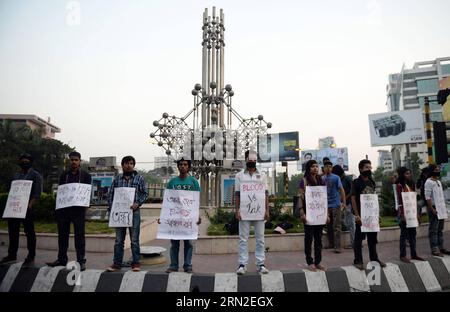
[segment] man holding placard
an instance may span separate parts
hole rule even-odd
[[[428,166],[429,178],[426,180],[424,188],[425,196],[427,204],[429,220],[429,238],[432,255],[441,257],[445,254],[450,256],[450,251],[444,248],[444,241],[443,232],[445,219],[447,218],[447,210],[443,193],[442,183],[439,181],[440,173],[440,167],[432,164]]]
[[[7,202],[3,216],[3,218],[8,219],[8,224],[9,242],[8,255],[1,260],[0,264],[5,264],[13,262],[17,260],[17,254],[19,245],[20,225],[23,223],[27,241],[28,254],[23,265],[31,265],[34,261],[36,250],[36,237],[34,227],[34,219],[33,206],[39,200],[42,189],[42,177],[37,171],[32,168],[33,158],[30,154],[21,154],[19,160],[20,172],[16,173],[12,180]]]
[[[353,181],[352,188],[352,205],[356,223],[355,230],[354,253],[355,257],[354,262],[354,266],[361,270],[365,269],[363,261],[362,248],[362,241],[367,237],[370,261],[378,262],[381,267],[386,267],[385,263],[379,260],[376,247],[377,241],[377,233],[379,230],[379,214],[378,197],[375,191],[376,186],[375,182],[372,178],[372,168],[371,163],[368,159],[364,159],[359,162],[358,167],[361,175]]]
[[[56,210],[55,214],[58,227],[58,257],[56,261],[47,263],[49,267],[62,266],[66,266],[68,261],[67,252],[69,244],[70,230],[71,222],[74,226],[74,237],[77,260],[80,266],[80,270],[83,271],[86,269],[85,248],[85,216],[86,208],[90,206],[91,188],[91,175],[87,172],[81,169],[81,153],[74,151],[69,154],[70,168],[67,172],[65,172],[60,176],[56,202]]]
[[[158,220],[159,225],[157,238],[162,239],[171,239],[170,258],[170,264],[165,273],[178,272],[179,268],[179,252],[181,240],[184,240],[184,261],[183,268],[185,273],[192,273],[192,259],[193,247],[192,240],[197,239],[198,233],[198,226],[201,222],[199,215],[199,210],[200,206],[199,199],[199,195],[201,190],[198,182],[194,177],[188,174],[191,168],[191,161],[182,158],[177,161],[177,165],[179,172],[179,176],[171,179],[168,183],[165,190],[161,216]]]
[[[128,228],[131,242],[132,262],[131,267],[134,272],[140,271],[140,244],[139,246],[140,224],[141,219],[139,207],[144,203],[148,196],[148,190],[146,184],[145,179],[134,170],[136,162],[134,157],[130,156],[126,156],[122,159],[121,164],[123,173],[116,176],[110,189],[108,195],[109,213],[109,223],[111,227],[116,227],[116,234],[113,263],[107,270],[111,272],[120,270],[122,265],[124,253],[124,245],[127,227]]]
[[[419,224],[419,217],[417,207],[417,195],[412,177],[411,170],[405,167],[400,167],[398,170],[398,177],[395,185],[396,187],[396,192],[398,200],[398,213],[399,225],[401,230],[400,239],[400,260],[406,263],[410,263],[410,259],[406,255],[406,241],[408,241],[410,247],[411,259],[421,261],[425,260],[417,255],[416,246],[416,229]]]
[[[265,242],[264,237],[265,225],[265,221],[269,219],[267,180],[265,175],[261,173],[256,169],[257,153],[254,151],[246,151],[245,155],[246,165],[246,169],[236,174],[235,183],[236,213],[236,217],[239,221],[239,266],[236,273],[242,275],[246,273],[248,261],[248,242],[250,230],[250,226],[254,225],[254,230],[256,242],[256,248],[255,253],[257,269],[260,274],[266,274],[269,272],[265,266]]]

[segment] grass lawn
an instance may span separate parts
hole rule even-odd
[[[214,236],[229,235],[224,228],[225,224],[223,223],[221,224],[211,224],[208,228],[207,232],[209,236]],[[381,222],[380,227],[391,227],[398,226],[397,218],[393,216],[385,216],[381,218]],[[286,231],[288,233],[303,233],[304,231],[303,223],[298,220],[294,222],[290,222],[294,224],[293,228]],[[428,222],[428,215],[423,215],[420,222],[424,223]],[[272,229],[266,229],[264,234],[275,234]],[[251,230],[250,234],[253,235],[253,230]],[[276,224],[279,222],[274,222],[272,223]]]
[[[103,221],[90,220],[92,221],[86,221],[85,228],[86,234],[111,234],[115,233],[114,228],[109,228],[108,223],[109,222]],[[56,222],[51,222],[35,221],[35,229],[36,233],[57,233],[57,226]],[[0,230],[6,230],[8,229],[6,220],[0,220]],[[73,225],[71,225],[71,232],[73,235]]]

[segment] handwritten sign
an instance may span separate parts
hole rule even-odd
[[[266,206],[266,194],[265,196],[266,189],[265,184],[261,182],[246,182],[240,184],[240,213],[242,220],[264,220]]]
[[[326,224],[328,211],[327,190],[327,186],[306,186],[305,194],[306,214],[306,220],[308,225],[322,225]]]
[[[361,232],[380,232],[379,221],[379,209],[378,194],[360,194],[361,210],[361,222],[362,220]]]
[[[439,220],[447,219],[448,217],[446,205],[444,195],[442,189],[442,187],[439,187],[434,190],[436,190],[436,194],[434,194],[434,200],[438,217]]]
[[[12,182],[10,191],[8,195],[6,206],[3,214],[3,218],[16,218],[23,219],[26,217],[31,189],[33,181],[25,180],[16,180]]]
[[[160,223],[158,227],[157,238],[160,239],[187,240],[196,240],[198,237],[198,227],[197,222],[199,217],[200,197],[200,192],[196,191],[177,190],[167,189],[164,192],[163,202],[160,217]]]
[[[59,185],[57,192],[56,205],[56,209],[66,208],[74,206],[89,207],[90,203],[91,191],[92,187],[90,184],[74,183],[67,183],[69,184]]]
[[[415,192],[402,192],[402,197],[404,214],[406,221],[407,224],[407,228],[413,228],[418,227],[417,208],[417,193]]]
[[[131,187],[119,187],[114,189],[114,195],[113,202],[109,218],[109,227],[132,227],[133,223],[133,211],[131,208],[132,204],[133,206],[136,189]]]

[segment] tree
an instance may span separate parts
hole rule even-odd
[[[291,176],[288,186],[288,192],[289,196],[297,196],[298,192],[299,184],[301,179],[303,179],[303,174],[296,174]]]
[[[25,125],[15,124],[8,120],[4,120],[0,125],[0,192],[6,192],[9,188],[11,180],[14,175],[19,169],[17,165],[18,161],[18,156],[23,153],[28,153],[32,155],[34,159],[33,167],[42,174],[44,192],[50,192],[53,183],[57,183],[59,175],[64,169],[64,159],[74,149],[58,140],[52,139],[42,138],[42,130],[32,130],[29,126]]]
[[[149,171],[143,170],[137,170],[139,174],[143,176],[146,181],[149,185],[152,184],[162,184],[163,182],[162,178],[154,173],[153,170]]]

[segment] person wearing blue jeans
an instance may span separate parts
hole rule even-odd
[[[108,196],[109,211],[111,210],[114,197],[114,189],[117,187],[124,187],[135,188],[135,195],[134,202],[130,208],[133,213],[133,226],[128,228],[131,242],[132,261],[131,265],[132,271],[136,272],[140,271],[140,245],[139,241],[140,229],[140,213],[139,208],[144,203],[148,196],[148,190],[144,178],[140,175],[134,169],[136,161],[133,156],[125,156],[121,162],[123,173],[116,176],[109,191]],[[120,228],[116,228],[116,237],[115,241],[113,263],[107,270],[110,272],[114,272],[120,270],[122,265],[124,253],[124,245],[127,227],[122,227]]]
[[[450,251],[444,248],[444,241],[443,234],[444,224],[446,216],[441,214],[446,209],[443,192],[442,184],[439,180],[440,174],[440,167],[436,165],[431,164],[428,168],[429,177],[426,181],[424,187],[425,198],[427,203],[427,210],[429,218],[429,241],[432,255],[442,257],[445,255],[450,255]]]
[[[171,262],[169,269],[168,268],[169,273],[178,271],[179,265],[179,258],[180,240],[171,240],[170,258]],[[183,270],[188,273],[192,272],[192,261],[193,245],[191,241],[189,240],[184,240],[184,259]]]
[[[179,176],[171,179],[167,185],[166,189],[180,190],[191,191],[201,191],[198,181],[193,177],[187,174],[191,167],[191,161],[183,158],[177,161],[177,165],[179,172]],[[171,262],[169,268],[166,269],[166,273],[177,272],[179,269],[179,258],[180,240],[171,240],[170,256]],[[184,272],[188,273],[192,273],[192,261],[193,245],[192,241],[188,240],[184,240],[184,262],[183,266]],[[198,226],[201,222],[201,218],[199,217],[197,224]],[[157,223],[160,223],[159,218]]]
[[[139,243],[140,231],[140,222],[141,224],[140,211],[136,209],[133,213],[133,226],[128,228],[124,227],[116,227],[116,236],[114,248],[114,256],[113,261],[114,265],[121,266],[123,262],[124,250],[124,244],[126,236],[127,228],[129,231],[130,239],[131,243],[132,261],[133,264],[138,264],[140,261],[140,247]]]

